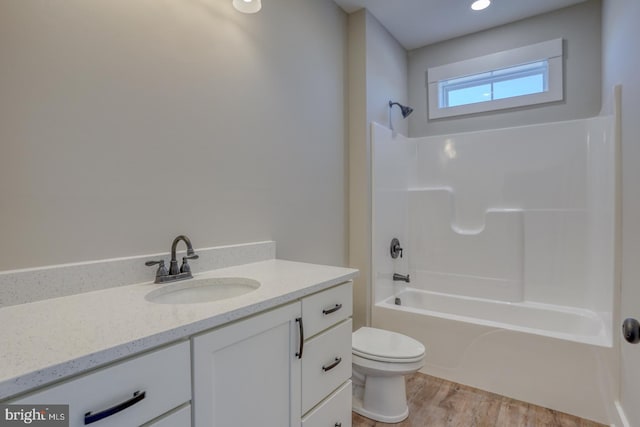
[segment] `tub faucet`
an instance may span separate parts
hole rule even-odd
[[[156,274],[155,283],[164,283],[189,279],[193,277],[191,271],[188,260],[198,259],[200,257],[195,253],[190,240],[186,235],[180,235],[175,238],[171,247],[171,257],[169,270],[167,271],[164,264],[164,260],[148,261],[144,264],[150,266],[159,265]],[[183,257],[181,267],[178,268],[177,256],[176,253],[177,245],[180,241],[184,241],[187,247],[187,256]]]
[[[407,283],[410,283],[410,276],[409,274],[405,275],[394,273],[393,276],[393,281],[403,281]]]

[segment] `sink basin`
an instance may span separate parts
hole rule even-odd
[[[260,287],[260,283],[256,280],[245,278],[229,277],[231,278],[221,278],[193,279],[164,286],[148,293],[145,298],[151,302],[163,304],[188,304],[217,301],[236,297],[254,291]]]

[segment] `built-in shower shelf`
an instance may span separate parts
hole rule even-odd
[[[496,214],[510,214],[521,215],[524,210],[518,207],[494,207],[478,209],[479,215],[471,221],[460,222],[456,218],[456,197],[454,189],[450,187],[412,187],[408,189],[410,204],[413,199],[421,197],[428,198],[430,208],[433,210],[441,210],[440,214],[438,218],[443,226],[447,223],[452,232],[463,235],[476,235],[482,233],[486,227],[488,216]]]
[[[500,288],[507,282],[511,289],[505,299],[516,300],[522,296],[522,290],[524,263],[524,216],[522,210],[510,208],[492,208],[485,211],[478,228],[461,227],[455,222],[453,205],[454,194],[450,188],[431,188],[408,192],[409,229],[411,234],[409,254],[423,254],[419,257],[411,257],[412,271],[440,272],[431,278],[432,283],[448,281],[448,274],[459,277],[491,278],[501,283]]]

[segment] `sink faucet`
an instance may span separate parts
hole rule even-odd
[[[156,273],[155,283],[164,283],[189,279],[193,277],[191,271],[188,260],[198,259],[200,257],[195,253],[190,240],[186,235],[180,235],[175,238],[171,247],[171,257],[169,270],[167,271],[163,260],[149,261],[145,262],[145,265],[149,266],[158,265]],[[177,246],[180,241],[184,241],[187,247],[187,256],[183,257],[182,267],[178,268],[178,265],[176,252]]]
[[[187,236],[183,235],[178,235],[173,241],[171,248],[171,258],[169,272],[170,275],[175,275],[186,271],[190,272],[190,268],[187,262],[188,259],[198,259],[199,257],[195,253],[190,240]],[[179,271],[176,257],[176,251],[177,245],[180,241],[184,241],[187,247],[187,256],[183,258],[183,265]]]

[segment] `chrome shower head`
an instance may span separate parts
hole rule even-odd
[[[389,106],[391,109],[393,105],[397,105],[400,107],[403,118],[407,118],[413,111],[413,108],[406,106],[401,105],[400,103],[396,102],[389,101]]]

